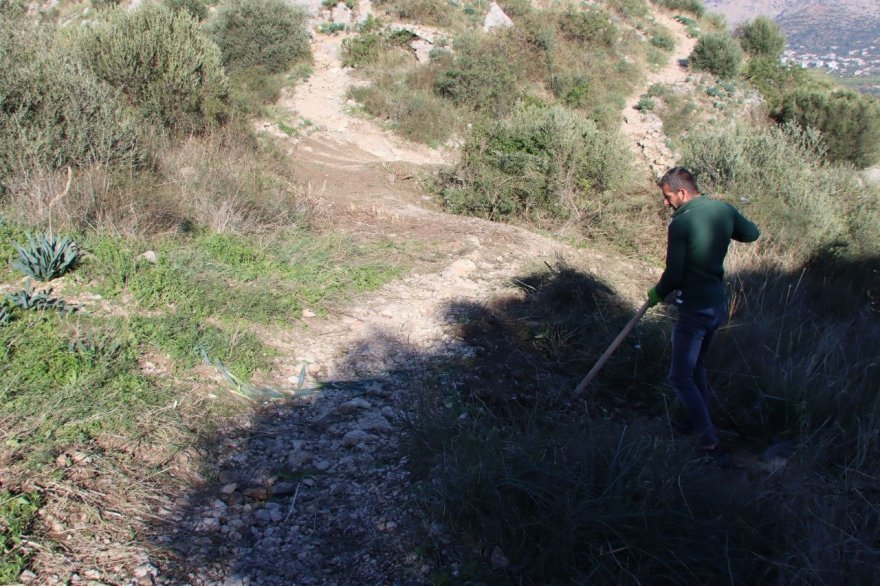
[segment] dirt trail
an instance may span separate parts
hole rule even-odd
[[[469,356],[476,351],[458,337],[456,324],[469,307],[487,304],[494,296],[518,294],[510,280],[530,267],[562,257],[615,283],[622,295],[637,299],[644,284],[644,268],[572,247],[516,227],[436,211],[421,193],[413,166],[434,164],[455,156],[391,137],[374,124],[346,113],[344,92],[354,80],[339,64],[340,37],[319,35],[313,45],[317,63],[313,77],[282,102],[294,117],[307,118],[320,129],[304,139],[288,139],[298,174],[324,203],[326,221],[359,237],[389,239],[419,258],[416,271],[326,318],[307,317],[290,331],[273,333],[272,341],[286,356],[266,383],[290,388],[306,368],[305,386],[324,385],[320,393],[267,408],[238,432],[220,440],[222,456],[216,481],[181,502],[169,519],[172,527],[167,546],[179,553],[178,561],[158,576],[158,583],[223,584],[423,584],[434,567],[418,550],[420,535],[436,530],[423,519],[414,503],[405,459],[400,448],[403,432],[400,416],[413,401],[426,376],[425,369],[446,357]]]
[[[654,84],[675,85],[684,83],[688,77],[687,58],[691,53],[697,40],[686,35],[686,27],[667,14],[657,11],[655,15],[656,20],[670,31],[676,43],[674,51],[668,64],[657,71],[649,74],[643,87],[628,98],[624,110],[624,121],[622,132],[629,138],[631,149],[650,169],[652,177],[657,177],[669,167],[675,164],[676,156],[667,145],[661,119],[653,112],[640,112],[635,108],[643,94]]]

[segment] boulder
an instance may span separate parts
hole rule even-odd
[[[492,2],[489,11],[486,16],[484,21],[483,30],[487,32],[496,28],[506,28],[513,27],[514,25],[513,21],[508,17],[496,2]]]

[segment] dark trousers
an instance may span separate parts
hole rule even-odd
[[[713,393],[708,383],[704,364],[704,360],[716,331],[727,319],[727,307],[725,303],[714,307],[696,310],[690,310],[684,307],[679,307],[679,317],[673,332],[672,341],[672,362],[668,380],[685,407],[689,418],[692,430],[701,434],[701,444],[711,446],[718,442],[709,411],[713,397]]]

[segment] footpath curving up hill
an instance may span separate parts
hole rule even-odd
[[[449,159],[454,152],[434,150],[396,138],[370,122],[346,113],[345,91],[354,81],[339,60],[340,37],[318,35],[314,41],[315,73],[280,102],[293,118],[307,118],[316,129],[302,139],[285,139],[298,176],[319,193],[333,227],[369,239],[382,236],[398,242],[403,255],[417,255],[417,272],[322,318],[307,318],[301,327],[275,334],[273,342],[288,358],[278,364],[266,383],[276,388],[289,387],[307,364],[306,386],[324,385],[318,394],[265,409],[240,432],[220,441],[224,451],[216,480],[181,501],[165,540],[176,555],[157,575],[158,583],[237,584],[420,583],[434,570],[434,561],[424,556],[420,541],[432,525],[416,505],[403,451],[405,413],[412,409],[431,360],[474,355],[479,351],[460,338],[457,326],[466,315],[456,315],[456,307],[487,305],[496,297],[518,294],[512,279],[529,268],[564,260],[613,282],[637,300],[643,285],[645,268],[593,251],[579,250],[519,227],[443,213],[428,206],[415,179],[419,165],[433,165]]]
[[[25,128],[0,155],[0,444],[0,577],[28,584],[206,585],[542,583],[815,583],[868,582],[877,564],[876,366],[880,338],[873,280],[879,192],[855,180],[852,166],[829,162],[817,133],[775,125],[750,79],[739,75],[744,53],[699,0],[612,0],[560,6],[544,1],[491,4],[502,30],[484,30],[485,3],[405,0],[326,4],[306,0],[307,16],[281,0],[226,0],[216,8],[171,0],[130,10],[112,9],[67,35],[36,25],[0,28],[0,78],[14,88],[0,109],[2,128]],[[667,387],[670,314],[661,306],[647,314],[584,397],[569,393],[639,305],[660,271],[666,216],[652,179],[680,160],[759,223],[765,235],[758,245],[729,255],[730,325],[720,332],[710,364],[727,455],[706,457],[674,424],[678,402]],[[31,230],[54,228],[73,235],[53,274],[35,285],[19,273],[40,271],[24,250],[39,247]],[[177,100],[178,68],[140,67],[146,47],[158,47],[212,77],[188,79],[192,94]],[[798,72],[752,56],[748,62],[779,95],[800,84]],[[112,133],[71,111],[65,100],[33,100],[38,83],[49,96],[81,97]],[[729,70],[718,74],[685,67],[699,41]],[[14,67],[9,55],[33,55],[34,38],[52,47],[49,58]],[[278,31],[273,59],[257,60],[255,46]],[[92,17],[92,7],[58,8],[71,23]],[[114,76],[158,69],[166,76]]]

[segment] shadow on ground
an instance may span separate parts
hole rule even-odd
[[[155,527],[155,544],[165,557],[159,583],[224,584],[412,584],[465,581],[493,571],[499,582],[537,583],[533,569],[508,559],[496,545],[509,528],[472,524],[459,512],[451,519],[442,499],[457,485],[442,485],[435,475],[462,452],[444,451],[451,437],[469,426],[490,439],[497,426],[498,450],[487,457],[506,459],[506,442],[518,432],[551,436],[586,429],[587,435],[576,439],[554,438],[553,447],[575,442],[588,458],[572,464],[572,469],[594,473],[605,456],[594,451],[605,445],[609,454],[639,430],[628,453],[635,471],[644,457],[662,485],[669,471],[690,461],[688,444],[670,440],[668,409],[672,395],[663,386],[667,361],[669,319],[654,311],[618,352],[586,398],[572,398],[569,393],[636,309],[597,277],[562,265],[515,279],[516,292],[489,304],[461,303],[448,306],[445,313],[456,342],[427,353],[391,335],[364,340],[347,354],[351,373],[369,355],[374,367],[344,380],[326,381],[320,395],[265,407],[245,427],[215,437],[207,451],[215,460],[207,483],[177,501],[177,509]],[[780,310],[794,311],[790,291],[797,284],[797,311],[788,317],[816,335],[841,319],[833,310],[819,314],[822,303],[813,297],[822,280],[806,283],[802,274],[766,270],[734,276],[734,323],[721,333],[713,360],[721,394],[735,386],[741,390],[725,411],[738,414],[759,403],[747,423],[734,418],[725,422],[764,436],[792,434],[795,423],[769,410],[765,381],[752,372],[748,388],[740,376],[752,358],[756,339],[782,326]],[[724,481],[702,471],[699,475],[727,488],[705,504],[705,526],[715,531],[711,537],[690,529],[657,547],[710,547],[722,538],[745,548],[760,525],[774,520],[743,495],[744,472]],[[647,544],[615,557],[612,531],[608,543],[584,544],[585,535],[574,530],[561,538],[599,565],[609,563],[625,584],[656,564],[671,580],[681,576],[681,560],[657,561]],[[679,527],[678,510],[664,500],[660,524],[628,527],[633,535],[658,540],[650,531]],[[880,327],[861,291],[852,291],[849,299],[865,310],[850,317],[877,337]],[[783,575],[769,560],[742,565],[741,572],[753,578]],[[568,488],[588,501],[582,480],[552,476],[562,496]],[[832,578],[862,562],[830,563],[816,572]],[[681,498],[699,516],[701,503],[670,484],[670,503]],[[692,564],[706,563],[691,578],[715,575],[714,562],[694,558]],[[450,526],[460,524],[472,538],[450,540]],[[569,576],[585,577],[583,561],[562,560],[574,568]],[[757,541],[748,559],[774,554]],[[792,343],[780,349],[790,361],[803,350]],[[469,540],[482,532],[494,535],[494,541]],[[737,517],[729,525],[713,506]],[[613,433],[595,436],[604,425],[618,426]],[[508,550],[531,556],[523,543]],[[433,418],[432,438],[420,428]],[[476,470],[495,462],[481,462],[477,441]],[[880,349],[877,339],[858,356]],[[525,459],[545,460],[546,451]],[[878,375],[865,366],[864,377]]]

